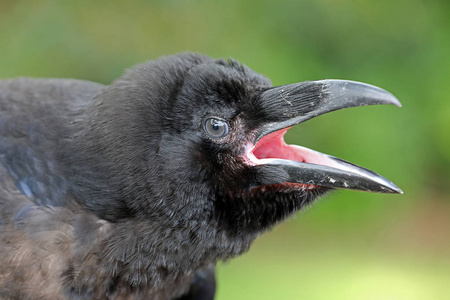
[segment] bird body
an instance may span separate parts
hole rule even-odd
[[[186,233],[176,229],[176,225],[171,224],[166,228],[158,228],[155,221],[110,222],[88,212],[75,202],[69,188],[69,172],[62,163],[66,158],[65,150],[69,148],[85,109],[90,109],[92,99],[104,91],[104,86],[86,81],[49,79],[19,79],[1,82],[0,89],[7,92],[2,94],[2,114],[2,158],[1,175],[2,179],[1,200],[0,260],[2,264],[0,271],[0,297],[22,299],[101,299],[105,296],[114,299],[132,299],[135,292],[137,299],[170,299],[187,293],[197,270],[208,272],[208,262],[196,262],[207,269],[185,267],[185,272],[168,270],[173,263],[167,256],[171,250],[177,251],[178,246],[187,245],[183,234],[190,234],[190,229],[186,229]],[[180,257],[180,265],[188,265],[190,258]],[[196,245],[200,257],[203,245]],[[159,246],[165,239],[171,243]],[[120,282],[122,277],[126,278],[126,283]],[[201,225],[194,224],[195,230]],[[194,254],[194,249],[186,254]],[[139,288],[144,283],[145,289]]]
[[[400,104],[393,96],[378,88],[353,82],[332,81],[310,82],[273,88],[268,79],[233,60],[216,60],[199,54],[183,53],[138,65],[109,86],[74,79],[35,79],[23,78],[0,81],[0,262],[0,299],[213,299],[215,290],[214,267],[217,261],[232,258],[248,250],[252,241],[260,234],[334,187],[381,192],[400,192],[395,185],[373,172],[305,148],[287,146],[282,139],[285,129],[320,114],[346,107],[374,104]]]

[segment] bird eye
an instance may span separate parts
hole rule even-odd
[[[209,118],[205,120],[204,129],[211,137],[216,138],[220,138],[228,134],[229,128],[227,123],[223,120],[216,118]]]

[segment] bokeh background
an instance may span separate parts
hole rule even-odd
[[[364,1],[360,0],[252,0],[86,1],[42,1],[0,0],[0,78],[23,76],[80,78],[107,84],[122,74],[123,70],[146,60],[187,50],[199,52],[215,57],[232,57],[270,77],[275,85],[326,78],[349,79],[370,83],[387,89],[402,101],[404,107],[384,106],[348,109],[316,118],[290,130],[287,135],[288,142],[299,144],[346,159],[374,170],[389,178],[404,190],[404,195],[386,195],[347,191],[339,191],[317,203],[258,239],[247,254],[218,266],[218,299],[450,299],[450,2],[433,0]]]

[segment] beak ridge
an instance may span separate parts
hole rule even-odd
[[[273,87],[263,92],[257,100],[255,106],[259,114],[267,122],[258,130],[257,140],[274,131],[301,123],[320,115],[330,112],[345,108],[373,105],[390,104],[401,107],[400,101],[390,93],[378,87],[360,82],[343,80],[321,80],[317,81],[309,81],[286,85]]]

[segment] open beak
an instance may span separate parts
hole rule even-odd
[[[257,133],[254,145],[248,149],[246,156],[247,160],[256,171],[256,185],[282,184],[299,185],[303,188],[313,188],[317,186],[358,190],[385,193],[404,193],[395,184],[372,171],[337,158],[296,145],[288,145],[284,142],[283,135],[290,127],[325,113],[345,108],[381,104],[392,104],[401,107],[400,102],[389,92],[374,86],[358,82],[339,80],[319,80],[274,87],[263,92],[255,101],[255,113],[259,120],[265,120],[257,128]]]

